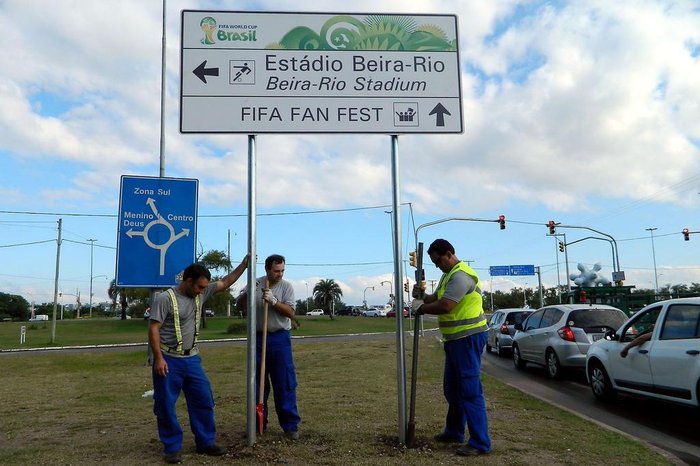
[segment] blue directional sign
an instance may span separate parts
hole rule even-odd
[[[489,275],[492,276],[506,276],[510,275],[510,267],[508,266],[491,266],[489,269]]]
[[[522,275],[535,275],[535,270],[534,265],[510,265],[511,275],[517,276]]]
[[[122,175],[121,183],[117,251],[116,285],[120,287],[169,287],[177,284],[176,276],[195,260],[197,210],[198,180],[171,178],[130,176]]]
[[[535,269],[534,265],[506,265],[502,266],[491,266],[489,269],[489,276],[512,276],[531,275],[535,275]]]

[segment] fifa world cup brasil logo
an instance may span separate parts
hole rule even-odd
[[[211,17],[206,17],[201,20],[200,25],[204,35],[200,42],[206,45],[211,45],[215,44],[213,37],[213,35],[216,29],[216,20]]]

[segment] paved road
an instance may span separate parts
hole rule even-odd
[[[687,407],[669,403],[664,403],[632,396],[620,395],[615,403],[603,403],[595,399],[586,383],[586,379],[583,371],[571,373],[561,380],[549,380],[543,368],[529,364],[524,371],[516,371],[510,358],[500,358],[494,354],[484,354],[482,366],[484,372],[510,385],[547,401],[638,438],[681,459],[683,463],[691,465],[700,465],[700,409]]]

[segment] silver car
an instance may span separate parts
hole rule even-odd
[[[512,338],[515,333],[515,324],[522,324],[526,317],[532,313],[532,310],[520,308],[509,308],[495,311],[488,322],[488,335],[486,347],[486,352],[491,352],[492,347],[499,356],[503,356],[512,349]]]
[[[514,325],[516,330],[512,345],[513,361],[516,368],[521,369],[529,362],[545,366],[549,377],[556,378],[560,376],[563,368],[585,368],[587,350],[593,342],[603,338],[607,331],[617,329],[628,319],[624,312],[612,306],[595,304],[561,304],[544,307],[534,312],[521,324]]]

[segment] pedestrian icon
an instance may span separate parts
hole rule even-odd
[[[229,64],[230,72],[230,76],[229,80],[230,84],[255,84],[255,64],[254,60],[230,60]]]

